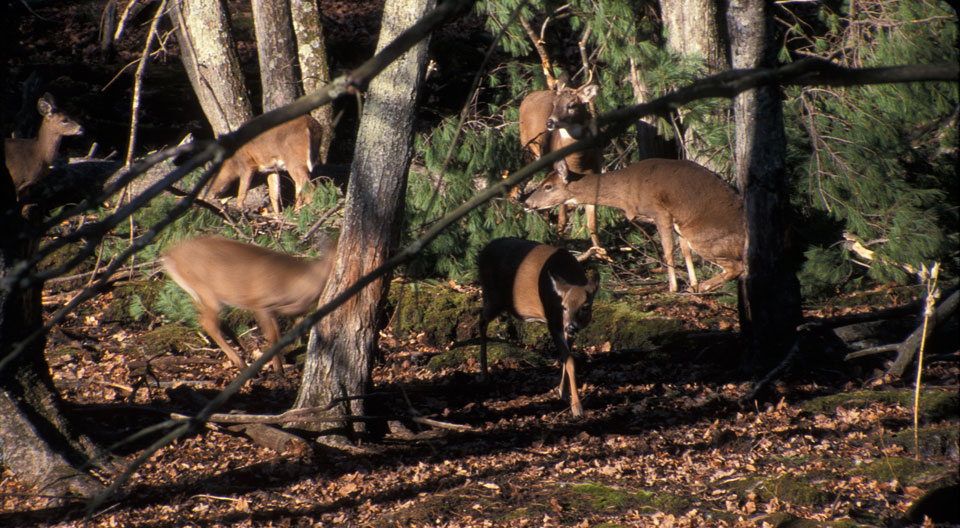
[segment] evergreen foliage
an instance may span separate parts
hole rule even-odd
[[[684,58],[664,48],[656,15],[647,4],[621,1],[538,1],[526,3],[520,14],[538,32],[549,15],[544,42],[557,77],[565,70],[577,87],[589,80],[602,86],[594,105],[598,114],[637,103],[633,85],[643,88],[649,99],[662,95],[705,75],[703,61],[696,57]],[[412,170],[408,184],[406,241],[416,237],[423,228],[482,189],[523,166],[518,133],[518,106],[526,94],[546,88],[539,58],[520,23],[508,27],[504,38],[499,41],[500,50],[511,57],[489,71],[451,163],[441,175],[441,166],[454,133],[456,118],[443,121],[429,136],[418,138],[417,151],[423,158],[424,170]],[[444,276],[458,280],[473,279],[476,255],[486,242],[500,236],[517,236],[554,244],[569,245],[557,237],[553,223],[548,223],[542,214],[525,213],[518,203],[504,196],[477,210],[436,239],[415,261],[407,266],[405,272],[413,277]],[[600,236],[604,245],[657,246],[647,233],[626,222],[619,211],[599,207]],[[703,130],[718,156],[729,158],[729,137],[725,122],[708,119],[724,101],[699,101],[684,108],[684,122],[705,121],[698,129]],[[478,4],[478,11],[486,16],[488,30],[497,35],[521,2],[517,0],[498,0]],[[615,170],[636,160],[636,137],[619,137],[605,149],[605,170]],[[669,140],[677,134],[677,119],[657,119],[658,132]],[[584,215],[574,215],[571,222],[572,237],[587,238]],[[578,42],[584,41],[585,61]],[[594,71],[583,71],[584,62]]]
[[[788,90],[786,115],[790,146],[788,165],[797,181],[794,197],[803,217],[826,217],[815,223],[827,229],[802,234],[813,243],[801,274],[806,294],[829,291],[837,285],[858,286],[860,278],[903,283],[913,280],[911,271],[937,260],[955,274],[957,267],[957,133],[958,85],[954,83],[911,83],[845,88],[807,87]],[[798,22],[791,27],[792,37],[804,40],[803,53],[833,55],[842,65],[857,67],[958,61],[956,15],[946,3],[906,0],[894,3],[879,1],[857,2],[855,11],[833,10],[828,5],[818,4],[818,21],[829,32],[814,35],[803,33],[812,27]],[[840,242],[844,231],[874,253],[872,261],[847,251]]]

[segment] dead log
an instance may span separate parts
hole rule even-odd
[[[226,428],[233,432],[242,433],[258,444],[271,449],[280,454],[301,458],[309,456],[312,452],[310,443],[298,436],[262,423],[253,423],[230,426]]]
[[[849,360],[881,353],[897,351],[897,356],[887,371],[887,376],[900,378],[916,355],[921,343],[924,326],[922,320],[918,327],[902,341],[885,345],[872,347],[850,353],[845,356],[843,360]],[[954,290],[936,309],[933,315],[928,322],[927,331],[928,338],[932,336],[938,325],[947,321],[955,314],[960,296],[960,290]]]

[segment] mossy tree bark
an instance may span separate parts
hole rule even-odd
[[[293,102],[298,96],[298,86],[296,41],[291,21],[291,8],[289,0],[252,0],[252,6],[262,89],[262,111],[266,112]]]
[[[177,30],[177,39],[181,49],[180,56],[202,108],[216,137],[235,130],[254,116],[240,66],[235,45],[223,7],[219,0],[175,0],[170,3],[170,15]]]
[[[392,64],[371,82],[363,112],[348,187],[343,225],[335,268],[320,301],[321,305],[328,302],[362,276],[385,263],[397,241],[402,217],[407,175],[411,158],[415,103],[426,65],[427,43],[425,39]],[[373,360],[376,355],[379,325],[389,283],[388,275],[372,283],[320,322],[311,333],[301,387],[294,408],[300,408],[327,405],[335,399],[362,395],[368,390]],[[435,6],[435,0],[388,0],[384,8],[378,51]],[[352,400],[330,410],[332,417],[364,414],[363,400]]]
[[[321,20],[315,1],[292,1],[291,6],[292,21],[297,43],[297,48],[304,93],[310,93],[319,89],[330,82],[329,65]],[[328,154],[334,133],[334,116],[333,105],[324,105],[312,110],[311,115],[320,123],[323,133],[320,147],[319,158],[321,163],[326,163]]]
[[[775,84],[743,92],[734,99],[735,137],[735,166],[738,184],[743,198],[747,225],[744,272],[739,281],[740,324],[745,340],[744,368],[755,373],[767,371],[779,364],[795,341],[801,317],[799,284],[796,272],[796,263],[788,250],[786,236],[790,221],[789,185],[785,168],[785,134],[783,120],[781,89]],[[776,66],[776,55],[773,20],[769,3],[764,0],[730,0],[728,18],[733,68],[771,68]]]
[[[44,355],[45,340],[37,339],[19,354],[14,355],[15,347],[42,326],[41,285],[25,288],[8,280],[14,265],[28,257],[37,246],[30,234],[38,222],[22,218],[11,178],[0,152],[0,224],[6,227],[0,230],[0,344],[0,466],[10,469],[23,484],[36,487],[40,493],[60,497],[90,498],[102,488],[102,483],[86,470],[80,468],[97,452],[93,442],[78,433],[63,409]]]

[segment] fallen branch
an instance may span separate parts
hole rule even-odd
[[[258,444],[271,449],[276,452],[297,457],[308,457],[312,452],[310,443],[296,435],[268,425],[259,423],[228,426],[229,431],[243,434]]]
[[[345,421],[362,421],[399,420],[408,419],[414,422],[437,428],[464,432],[475,431],[471,426],[451,423],[422,417],[388,416],[371,416],[357,415],[342,417],[327,417],[317,415],[330,409],[331,405],[320,407],[315,407],[289,410],[277,415],[265,414],[230,413],[214,413],[206,421],[224,424],[273,424],[291,422],[334,423]],[[170,413],[170,418],[176,420],[189,420],[190,416],[178,413]]]
[[[899,378],[903,375],[907,367],[913,359],[920,345],[923,332],[923,323],[906,338],[900,342],[865,349],[849,353],[844,357],[844,361],[887,352],[897,351],[897,358],[887,371],[886,375]],[[934,315],[929,322],[928,333],[933,331],[937,325],[955,314],[960,296],[960,290],[956,290],[936,308]]]

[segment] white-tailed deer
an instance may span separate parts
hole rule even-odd
[[[272,209],[279,216],[280,184],[279,171],[286,171],[294,182],[295,188],[295,210],[299,210],[302,206],[305,197],[302,193],[303,187],[309,183],[311,172],[318,155],[322,132],[320,124],[309,115],[304,115],[263,132],[237,150],[232,157],[225,160],[219,172],[203,194],[217,196],[235,181],[239,180],[237,199],[237,208],[242,208],[253,177],[257,173],[268,173],[268,187]]]
[[[568,88],[562,81],[557,83],[557,90],[545,90],[533,92],[524,98],[519,108],[519,125],[520,139],[525,161],[529,163],[550,152],[565,147],[581,138],[590,115],[587,105],[598,95],[599,87],[595,84],[588,84],[577,89]],[[600,173],[602,168],[602,155],[599,149],[594,148],[567,156],[564,160],[572,170],[579,173]],[[589,231],[593,245],[599,247],[599,240],[597,236],[595,206],[585,203]],[[562,234],[567,222],[567,213],[566,206],[561,206],[558,218],[558,227]]]
[[[73,119],[57,108],[52,96],[46,92],[37,102],[37,110],[43,117],[37,138],[30,139],[18,138],[5,138],[4,143],[6,165],[19,195],[29,185],[38,183],[47,175],[59,147],[62,137],[82,134],[84,128]]]
[[[744,231],[743,207],[739,195],[715,174],[694,162],[652,158],[606,174],[572,174],[561,159],[556,168],[525,201],[525,206],[534,209],[544,209],[563,203],[571,204],[586,203],[620,208],[629,219],[655,224],[660,235],[668,272],[670,292],[678,291],[673,255],[673,229],[677,231],[693,291],[706,292],[740,275],[743,269]],[[699,285],[692,262],[691,249],[723,269],[723,273]]]
[[[251,310],[270,347],[280,338],[276,315],[290,316],[302,314],[314,308],[328,278],[336,253],[335,243],[318,259],[297,258],[254,245],[215,236],[203,236],[184,241],[162,255],[162,264],[167,274],[192,297],[196,305],[200,324],[232,361],[242,370],[247,364],[222,336],[219,315],[222,305],[226,304]],[[275,371],[282,372],[281,354],[276,354],[272,363]],[[231,336],[240,344],[234,333],[227,329]]]
[[[561,368],[561,397],[569,387],[572,414],[579,418],[583,412],[577,391],[574,362],[570,352],[570,341],[575,333],[589,324],[592,313],[592,301],[598,287],[597,282],[588,279],[581,264],[567,251],[527,240],[515,238],[499,238],[485,246],[478,257],[479,275],[483,294],[483,307],[479,321],[481,377],[487,379],[486,334],[489,321],[506,310],[525,321],[538,321],[547,323],[548,329],[558,349]]]

